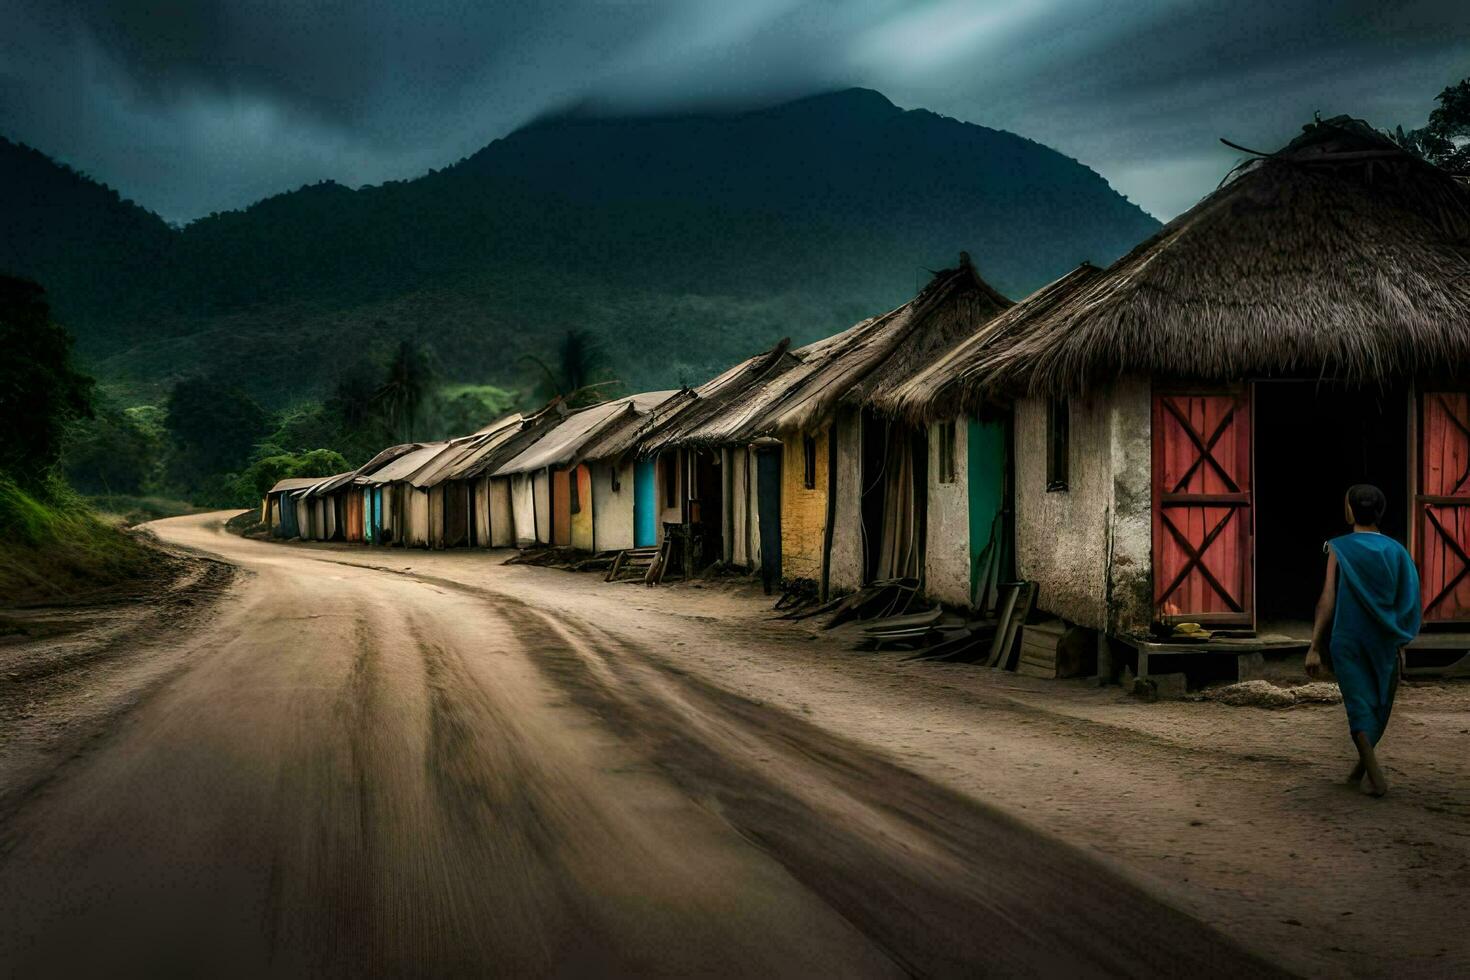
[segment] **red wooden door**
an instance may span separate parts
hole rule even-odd
[[[1423,393],[1420,400],[1415,542],[1421,581],[1424,618],[1427,622],[1470,622],[1470,535],[1470,396],[1464,393]]]
[[[1192,621],[1220,625],[1254,627],[1251,462],[1251,405],[1249,389],[1209,392],[1155,392],[1153,407],[1153,567],[1155,614],[1165,622]]]

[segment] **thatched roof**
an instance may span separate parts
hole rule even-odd
[[[886,398],[927,363],[978,329],[1011,303],[982,280],[964,252],[957,267],[938,272],[915,298],[888,313],[863,321],[840,334],[796,352],[802,362],[758,420],[745,427],[747,436],[816,429],[827,423],[840,405],[865,406],[878,397]]]
[[[489,424],[467,437],[451,441],[449,448],[436,456],[414,474],[409,481],[413,486],[420,488],[431,487],[455,477],[456,472],[465,469],[476,459],[503,443],[522,428],[522,415],[514,413]]]
[[[1001,313],[905,381],[873,399],[873,407],[882,414],[903,418],[915,424],[924,424],[965,414],[981,415],[987,406],[987,393],[975,383],[988,358],[1014,341],[1025,324],[1053,309],[1066,297],[1101,274],[1101,270],[1089,263],[1085,263]]]
[[[568,466],[578,459],[583,447],[599,437],[606,427],[622,424],[628,415],[643,415],[673,395],[675,391],[658,391],[626,396],[574,412],[519,454],[502,465],[494,472],[494,476],[505,476],[552,467]]]
[[[649,455],[674,447],[706,447],[719,444],[720,440],[712,433],[739,416],[739,406],[750,397],[772,383],[799,363],[799,359],[789,348],[789,338],[783,338],[776,346],[741,362],[692,391],[686,403],[637,436],[639,455]]]
[[[519,454],[566,418],[567,410],[558,397],[530,416],[522,416],[514,430],[496,432],[493,438],[485,441],[473,452],[465,455],[455,462],[444,478],[451,480],[469,480],[492,474],[502,465]]]
[[[842,398],[842,404],[867,407],[886,412],[913,378],[960,345],[988,332],[989,324],[1014,305],[1012,301],[995,290],[979,276],[966,253],[962,253],[959,267],[936,274],[928,286],[912,301],[894,312],[895,319],[907,318],[907,331],[891,353],[851,386]]]
[[[1470,192],[1448,174],[1403,151],[1360,122],[1341,117],[1311,125],[1285,149],[1238,167],[1221,187],[1083,287],[1019,323],[1016,339],[995,352],[967,383],[981,390],[1038,393],[1077,391],[1109,378],[1138,373],[1199,380],[1230,380],[1253,376],[1307,376],[1367,384],[1418,375],[1463,372],[1470,361]]]
[[[696,399],[694,389],[682,387],[641,417],[626,419],[622,425],[611,425],[583,447],[579,457],[582,461],[605,461],[620,462],[627,457],[637,453],[642,439],[652,432],[657,432],[675,416],[689,407]]]

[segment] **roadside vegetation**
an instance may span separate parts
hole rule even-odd
[[[105,587],[145,573],[151,560],[147,548],[99,518],[59,475],[58,466],[68,425],[93,417],[93,380],[72,368],[70,336],[52,320],[40,286],[24,280],[0,276],[0,344],[8,353],[0,362],[0,417],[8,421],[0,430],[0,602],[13,603],[69,596]]]

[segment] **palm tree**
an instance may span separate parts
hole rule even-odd
[[[412,441],[417,430],[420,411],[432,393],[436,377],[436,373],[432,358],[427,350],[405,339],[399,345],[389,365],[387,379],[378,389],[374,396],[374,401],[389,431],[401,442]]]
[[[576,328],[566,331],[558,341],[554,358],[554,367],[534,355],[525,355],[524,359],[534,364],[542,372],[541,393],[545,401],[560,398],[569,408],[584,407],[605,400],[608,389],[621,383],[608,377],[609,372],[604,348],[599,338],[590,331]]]

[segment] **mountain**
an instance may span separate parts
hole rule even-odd
[[[41,279],[93,368],[109,380],[154,386],[207,369],[225,371],[274,404],[319,391],[356,358],[409,336],[430,344],[452,380],[515,383],[567,328],[584,327],[601,336],[620,377],[636,389],[695,382],[783,336],[806,342],[908,299],[929,275],[967,249],[996,288],[1017,298],[1087,259],[1105,264],[1156,230],[1159,224],[1079,162],[1013,134],[894,105],[875,91],[849,90],[757,110],[612,117],[573,112],[540,119],[444,169],[410,180],[352,189],[328,181],[270,198],[243,210],[211,215],[178,229],[27,148],[0,143],[0,269]],[[18,224],[11,202],[25,201]]]

